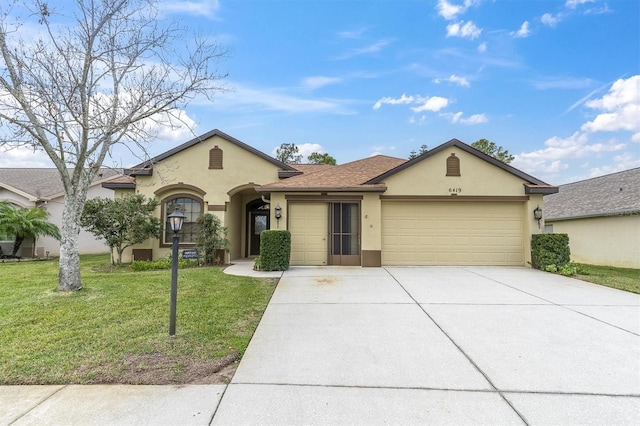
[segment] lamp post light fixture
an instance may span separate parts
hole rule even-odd
[[[167,217],[169,221],[170,227],[173,232],[172,251],[172,263],[170,309],[170,314],[169,335],[174,337],[176,326],[176,316],[177,294],[178,259],[179,236],[178,234],[182,227],[185,217],[179,210],[176,205],[175,211],[170,214]]]
[[[275,208],[275,217],[277,221],[278,226],[279,228],[279,220],[281,219],[282,215],[282,209],[280,205],[278,203],[277,206]]]
[[[534,219],[537,220],[538,224],[539,229],[540,227],[540,222],[543,216],[542,215],[542,210],[538,205],[533,211]]]

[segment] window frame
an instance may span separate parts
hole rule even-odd
[[[200,211],[197,217],[191,218],[193,222],[187,222],[186,218],[182,229],[185,230],[184,225],[188,223],[196,223],[197,219],[204,214],[204,201],[200,198],[192,194],[186,193],[181,193],[177,194],[173,194],[170,196],[163,199],[161,203],[161,229],[160,242],[159,246],[164,248],[172,246],[172,233],[167,226],[167,214],[170,214],[174,210],[168,211],[167,205],[171,202],[180,199],[189,199],[200,205]],[[193,247],[197,246],[197,241],[184,241],[184,234],[181,229],[179,244],[180,247]],[[190,233],[193,238],[194,233],[193,231]],[[170,233],[166,232],[168,228]]]

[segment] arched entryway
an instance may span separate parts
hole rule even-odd
[[[260,198],[247,203],[246,209],[247,225],[246,233],[247,237],[246,252],[245,256],[258,256],[260,253],[260,235],[264,230],[268,230],[270,225],[270,204]]]

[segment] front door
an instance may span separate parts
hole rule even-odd
[[[360,207],[358,203],[347,203],[338,202],[330,204],[330,265],[356,266],[361,264],[360,255]]]
[[[260,253],[260,236],[263,231],[269,229],[269,212],[260,211],[258,212],[252,211],[254,212],[250,212],[250,256],[258,256]]]

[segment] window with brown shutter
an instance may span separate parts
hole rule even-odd
[[[214,148],[210,150],[209,155],[209,169],[223,169],[223,151],[217,146],[214,147]]]
[[[446,176],[461,176],[460,171],[460,161],[458,157],[457,158],[453,152],[447,159],[446,162]]]

